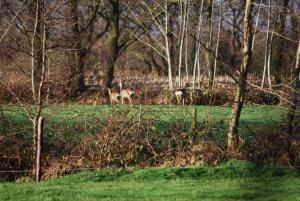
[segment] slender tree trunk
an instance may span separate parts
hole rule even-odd
[[[197,62],[197,80],[199,90],[201,87],[201,74],[200,70],[201,72],[200,65],[200,59],[198,59]]]
[[[229,5],[233,8],[231,8],[232,14],[232,34],[231,41],[232,53],[230,59],[231,66],[235,68],[236,66],[236,61],[239,55],[239,53],[241,50],[242,45],[240,40],[239,25],[238,20],[239,14],[238,16],[237,10],[235,6],[236,5]]]
[[[75,96],[80,92],[84,91],[85,90],[83,68],[82,56],[81,49],[81,45],[79,28],[78,13],[78,9],[77,0],[70,0],[70,13],[69,22],[71,26],[72,34],[72,44],[70,49],[71,53],[70,60],[70,65],[69,88],[69,92],[71,96]]]
[[[294,127],[293,124],[296,111],[298,95],[299,84],[300,66],[300,42],[299,42],[297,51],[296,56],[296,61],[294,69],[292,75],[292,84],[291,101],[287,117],[287,133],[291,135],[293,132]]]
[[[38,68],[33,68],[32,74],[34,78],[34,82],[32,82],[32,86],[35,92],[35,106],[36,108],[35,117],[32,122],[33,124],[33,156],[34,162],[37,157],[37,143],[38,121],[41,117],[45,94],[44,91],[44,85],[46,74],[46,57],[47,59],[46,50],[46,42],[47,38],[46,29],[46,20],[44,0],[36,0],[36,10],[34,30],[32,38],[32,45],[36,44],[33,52],[39,52],[33,55],[37,55],[36,61],[32,63],[35,65],[32,67],[40,67]],[[33,166],[33,171],[37,170],[37,166]],[[38,39],[36,38],[38,35]]]
[[[212,45],[213,29],[212,23],[213,11],[213,0],[208,0],[207,4],[208,8],[207,23],[207,29],[209,36],[209,37],[206,43],[206,47],[210,50],[212,49]],[[211,89],[213,82],[214,69],[213,65],[213,61],[212,56],[210,51],[206,51],[205,55],[206,59],[207,68],[208,70],[209,88]]]
[[[255,38],[258,26],[260,15],[262,3],[262,0],[260,0],[258,11],[257,17],[256,20],[255,27],[253,35],[253,38],[251,50],[253,51],[255,42]]]
[[[188,41],[188,31],[189,15],[188,16],[190,4],[189,0],[187,0],[186,13],[186,17],[185,32],[186,33],[185,36],[185,62],[186,78],[188,83],[189,81],[189,75],[188,60],[188,44],[189,46]]]
[[[180,88],[182,85],[181,77],[182,61],[182,54],[184,39],[185,34],[186,34],[185,30],[186,22],[186,13],[187,4],[185,0],[184,2],[184,6],[182,6],[182,2],[180,2],[181,4],[181,20],[180,33],[180,37],[179,54],[178,70],[179,86]]]
[[[110,40],[110,44],[107,61],[107,64],[103,70],[104,75],[103,78],[103,85],[101,86],[101,90],[103,94],[107,94],[106,93],[107,88],[111,88],[111,85],[114,78],[114,74],[115,64],[118,56],[119,50],[119,21],[120,15],[119,4],[119,0],[110,0],[110,3],[112,7],[112,16],[111,27]]]
[[[198,41],[196,41],[196,48],[194,61],[193,72],[193,86],[192,88],[194,92],[195,88],[195,84],[196,70],[196,66],[198,69],[198,83],[200,83],[199,78],[200,80],[200,66],[199,64],[200,50],[201,45],[200,44]],[[198,40],[200,40],[201,29],[202,27],[202,22],[203,8],[204,0],[201,1],[201,6],[199,16],[198,26],[197,39]]]
[[[177,17],[171,12],[178,9],[178,3],[174,4],[170,7],[170,11],[168,17],[169,22],[168,23],[168,30],[167,35],[169,44],[169,48],[170,60],[172,68],[174,68],[174,70],[172,72],[175,77],[176,75],[176,71],[175,67],[177,62],[178,62],[176,55],[177,50],[176,47],[175,35],[174,35],[176,27],[175,29],[175,27],[176,19],[173,18]]]
[[[244,24],[243,47],[243,60],[240,69],[239,82],[238,84],[234,102],[228,135],[228,148],[230,149],[234,149],[238,143],[238,138],[237,136],[238,132],[239,122],[241,111],[243,106],[246,88],[246,84],[248,72],[252,56],[251,48],[252,44],[252,18],[253,0],[246,0],[244,20]]]
[[[42,15],[42,8],[43,10],[42,4],[42,0],[36,0],[30,4],[30,8],[33,13],[34,13],[33,18],[33,33],[31,39],[31,52],[32,56],[31,65],[31,81],[32,93],[35,105],[39,105],[39,86],[38,84],[41,78],[41,73],[43,54],[42,50],[43,50],[41,37],[42,39],[42,27],[41,23]],[[36,135],[37,131],[36,127],[37,125],[37,119],[34,119],[33,124],[33,152],[32,157],[34,162],[35,161],[36,155]]]
[[[269,7],[268,12],[267,29],[267,33],[265,49],[265,55],[264,62],[263,75],[261,84],[261,88],[263,88],[265,80],[266,71],[268,71],[268,76],[269,86],[271,90],[270,75],[270,66],[268,65],[270,60],[271,53],[270,49],[271,41],[270,27],[271,13],[271,0],[269,0],[268,7]]]
[[[33,25],[33,29],[32,33],[33,33],[31,40],[31,52],[32,56],[31,63],[31,83],[33,99],[36,104],[37,98],[37,93],[38,87],[37,82],[39,84],[42,65],[42,43],[41,39],[42,31],[41,21],[42,17],[42,1],[40,0],[36,0],[30,4],[30,9],[33,15],[32,18]]]
[[[274,50],[274,58],[273,62],[274,70],[274,79],[276,85],[281,84],[281,73],[283,68],[284,58],[283,58],[285,50],[285,39],[278,37],[276,39],[275,37]],[[285,31],[286,19],[287,9],[289,2],[289,0],[283,0],[283,3],[279,18],[280,18],[278,27],[277,28],[276,32],[282,35],[284,35]]]
[[[165,23],[165,48],[167,60],[168,68],[168,76],[169,86],[169,90],[173,90],[173,84],[172,67],[171,62],[170,51],[169,42],[167,34],[168,32],[168,23],[169,19],[168,8],[168,0],[166,0],[165,5],[165,18],[166,16]]]
[[[267,62],[268,76],[269,90],[272,90],[271,74],[271,65],[272,49],[273,37],[274,33],[272,32],[270,36],[270,38],[268,46],[268,58]]]
[[[216,74],[217,66],[217,60],[219,48],[219,43],[221,30],[222,22],[222,2],[219,0],[219,18],[218,29],[217,38],[216,49],[215,53],[214,66],[214,71],[213,82],[213,86],[214,86]]]

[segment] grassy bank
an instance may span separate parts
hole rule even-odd
[[[91,172],[84,172],[52,180],[42,182],[38,184],[32,182],[26,183],[0,183],[0,200],[82,200],[188,200],[280,200],[289,201],[300,200],[299,196],[300,190],[300,176],[299,172],[280,167],[258,166],[247,162],[235,161],[230,161],[226,163],[212,168],[212,166],[188,168],[161,168],[118,170],[98,170]]]

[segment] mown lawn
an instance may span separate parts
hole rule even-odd
[[[46,106],[44,109],[44,116],[48,119],[58,122],[73,122],[97,119],[120,118],[133,118],[138,116],[140,108],[137,104],[133,107],[116,105],[113,109],[110,105],[100,105],[94,106],[90,105],[70,104],[56,104],[54,105]],[[195,107],[197,110],[197,118],[199,122],[203,122],[210,121],[214,122],[222,120],[226,122],[230,119],[231,111],[230,107],[215,106],[211,107],[207,106],[187,106],[165,105],[149,105],[141,107],[141,114],[144,119],[155,119],[158,121],[188,120],[192,119],[191,118],[192,111]],[[241,116],[241,123],[254,124],[265,124],[282,121],[285,117],[287,112],[286,108],[278,106],[267,106],[262,105],[258,106],[244,106]],[[15,105],[4,105],[3,107],[5,116],[17,123],[24,123],[28,122],[26,115],[22,108]],[[34,106],[26,106],[27,110],[33,113],[34,111]]]
[[[46,120],[45,127],[45,140],[48,142],[54,142],[58,138],[63,138],[67,140],[73,140],[77,141],[84,136],[93,135],[101,130],[101,125],[106,124],[111,119],[121,123],[128,121],[136,121],[140,118],[142,122],[154,121],[153,129],[160,136],[166,136],[169,132],[170,124],[177,125],[184,124],[185,132],[189,131],[192,119],[191,115],[194,108],[198,109],[197,110],[198,131],[208,133],[211,138],[216,140],[225,145],[226,143],[226,137],[231,111],[230,107],[215,106],[213,107],[197,105],[199,106],[156,105],[141,106],[137,105],[133,106],[135,107],[118,105],[113,108],[109,105],[98,105],[94,106],[90,105],[72,104],[56,104],[45,107],[43,114]],[[279,131],[281,127],[279,123],[284,121],[287,112],[287,108],[276,106],[253,106],[249,105],[244,107],[241,117],[240,124],[240,134],[246,138],[250,138],[253,136],[273,130],[273,132]],[[15,133],[26,141],[31,142],[32,130],[32,124],[23,109],[15,105],[3,105],[4,115],[8,123],[2,127],[0,123],[0,135],[10,132]],[[31,105],[25,107],[31,114],[35,111],[33,106]]]
[[[176,123],[181,122],[185,122],[186,127],[190,128],[192,109],[197,108],[197,120],[200,129],[205,127],[210,129],[209,133],[223,141],[226,140],[226,135],[231,112],[231,108],[218,106],[211,107],[207,106],[182,106],[170,105],[142,106],[140,112],[140,108],[137,104],[133,107],[127,106],[123,107],[119,105],[113,108],[109,105],[100,105],[94,106],[90,105],[70,104],[57,104],[45,107],[43,113],[46,119],[46,135],[52,137],[60,133],[64,136],[79,137],[83,135],[91,134],[92,135],[99,130],[99,122],[107,122],[111,118],[123,122],[131,119],[136,121],[139,117],[144,121],[153,121],[157,122],[155,126],[158,131],[162,134],[167,133],[166,129],[168,129],[170,122]],[[267,130],[279,128],[279,122],[283,122],[287,112],[286,108],[277,106],[245,106],[242,112],[240,123],[240,134],[248,136],[258,134]],[[10,131],[13,127],[17,133],[31,133],[32,125],[22,108],[12,105],[4,105],[3,107],[5,116],[10,123]],[[34,106],[27,106],[28,112],[34,112]],[[0,125],[0,131],[7,132]]]
[[[151,200],[155,201],[160,200],[222,200],[226,201],[231,200],[272,200],[293,201],[300,200],[300,173],[295,170],[279,167],[258,166],[247,162],[235,161],[230,161],[226,163],[218,166],[212,167],[166,168],[134,169],[128,170],[98,170],[91,172],[84,172],[60,178],[42,182],[38,184],[33,182],[25,183],[0,183],[0,200],[61,200],[124,200],[128,201],[137,200]]]

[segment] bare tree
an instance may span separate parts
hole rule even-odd
[[[70,66],[69,87],[69,92],[71,96],[76,96],[77,93],[80,92],[84,91],[85,85],[84,85],[83,64],[81,51],[82,47],[81,46],[80,33],[79,26],[78,9],[77,0],[69,0],[70,14],[70,16],[68,20],[70,24],[71,28],[72,42],[70,49],[71,53],[70,60]]]
[[[298,95],[299,84],[300,66],[300,41],[298,44],[298,49],[297,49],[295,66],[292,73],[292,86],[291,99],[292,99],[290,104],[288,113],[287,118],[287,132],[288,134],[292,134],[293,132],[293,127],[294,129],[293,123],[296,111]]]
[[[37,104],[38,100],[38,84],[40,80],[40,76],[42,67],[42,43],[41,39],[42,33],[42,17],[43,1],[41,0],[37,0],[30,4],[29,3],[29,8],[31,12],[32,10],[33,15],[31,19],[33,20],[33,31],[31,39],[31,82],[33,99]]]
[[[115,65],[119,52],[119,37],[120,33],[119,26],[120,20],[119,22],[120,16],[120,7],[119,0],[109,0],[110,4],[112,8],[111,25],[110,40],[110,44],[107,59],[107,64],[103,70],[104,74],[103,78],[102,93],[105,93],[106,89],[111,87],[112,82],[114,78],[114,73]]]
[[[181,15],[180,32],[180,39],[179,44],[180,42],[179,49],[179,54],[178,71],[179,86],[181,87],[182,85],[181,71],[182,65],[183,46],[184,42],[184,38],[187,33],[186,34],[186,29],[187,13],[187,1],[185,0],[183,4],[182,1],[182,0],[180,1],[181,9]]]
[[[217,66],[217,59],[219,51],[219,45],[220,37],[222,22],[222,2],[223,1],[219,0],[219,16],[218,27],[217,40],[215,53],[214,66],[213,84],[214,86],[215,81]]]
[[[271,0],[269,0],[268,3],[268,11],[267,28],[267,33],[265,49],[265,55],[264,62],[263,75],[261,84],[261,88],[263,88],[265,80],[266,70],[268,73],[268,78],[269,88],[271,91],[272,86],[271,82],[270,67],[271,54],[272,44],[272,39],[273,34],[270,33],[270,29],[271,13]]]
[[[240,116],[244,101],[246,89],[246,83],[250,64],[252,57],[252,53],[251,49],[252,43],[252,18],[253,0],[246,0],[244,19],[244,24],[243,47],[243,60],[240,69],[238,83],[235,96],[231,119],[230,122],[229,130],[227,140],[228,138],[228,148],[233,150],[238,143],[238,136],[237,138],[239,124]]]
[[[168,35],[171,34],[175,34],[169,32],[169,15],[168,6],[169,4],[167,0],[164,0],[162,5],[160,2],[155,2],[154,6],[152,7],[144,3],[144,5],[149,14],[151,26],[156,31],[153,31],[145,26],[139,19],[135,18],[139,25],[143,27],[147,32],[150,38],[155,44],[155,45],[151,42],[147,41],[145,38],[135,35],[136,38],[141,42],[153,49],[157,54],[161,56],[167,67],[168,83],[169,90],[173,90],[173,73],[172,75],[173,68],[171,60],[170,49],[170,43]]]
[[[207,3],[208,9],[207,22],[207,26],[208,36],[209,36],[206,43],[206,47],[209,49],[212,49],[212,45],[213,29],[213,19],[212,21],[213,15],[213,0],[208,0]],[[213,58],[210,51],[206,51],[205,55],[206,59],[207,68],[208,72],[209,86],[211,88],[213,84],[214,67],[213,66]]]
[[[188,36],[189,20],[189,14],[190,6],[190,2],[191,1],[187,0],[187,4],[188,2],[186,9],[187,9],[186,13],[186,17],[185,32],[186,33],[185,36],[185,63],[186,79],[188,83],[189,81],[189,76],[188,59],[188,47],[189,43],[188,40]]]
[[[36,64],[37,66],[41,66],[41,70],[40,68],[39,71],[34,71],[31,73],[38,77],[36,80],[39,82],[34,81],[32,86],[35,97],[35,101],[36,109],[35,115],[33,119],[33,141],[34,159],[36,159],[39,151],[37,149],[37,142],[38,132],[41,132],[42,127],[40,123],[42,118],[43,119],[42,115],[42,111],[44,100],[44,86],[46,74],[46,41],[47,37],[46,32],[46,24],[45,5],[44,0],[36,0],[36,5],[35,3],[36,8],[35,23],[34,33],[32,37],[33,46],[36,39],[36,33],[40,34],[38,37],[38,47],[42,58],[38,58]],[[41,169],[37,168],[41,161],[37,161],[35,168],[37,172],[37,182],[40,178],[40,170]],[[38,33],[37,28],[39,28],[39,32]],[[34,66],[32,70],[35,70]]]
[[[276,37],[275,39],[274,46],[274,55],[273,59],[274,71],[274,80],[276,84],[280,84],[282,81],[282,77],[281,73],[283,69],[284,53],[286,48],[284,39],[280,37]],[[281,35],[284,35],[286,26],[286,16],[288,12],[288,10],[289,0],[282,0],[284,1],[280,1],[280,8],[279,21],[276,26],[275,29],[276,32]]]
[[[165,14],[165,25],[164,29],[165,29],[164,35],[165,37],[165,48],[167,60],[168,66],[168,76],[169,86],[169,90],[173,90],[173,84],[172,69],[171,62],[170,51],[168,37],[167,35],[168,31],[169,14],[168,9],[168,0],[165,0],[164,8]]]
[[[196,37],[197,37],[196,44],[196,48],[194,61],[193,70],[193,90],[195,89],[195,85],[196,71],[196,67],[198,67],[198,81],[200,85],[200,63],[199,65],[200,50],[201,44],[197,41],[200,41],[200,37],[202,28],[203,16],[203,8],[204,0],[202,0],[199,14],[198,25],[198,29]]]
[[[254,50],[255,38],[258,27],[258,25],[260,17],[262,2],[262,0],[260,0],[259,7],[258,6],[258,11],[256,20],[255,25],[253,36],[252,46],[251,48],[252,52]]]

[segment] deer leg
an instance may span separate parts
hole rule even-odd
[[[180,97],[178,96],[176,96],[177,102],[177,104],[180,104]]]
[[[113,105],[113,101],[111,97],[110,98],[110,103],[112,107]]]

